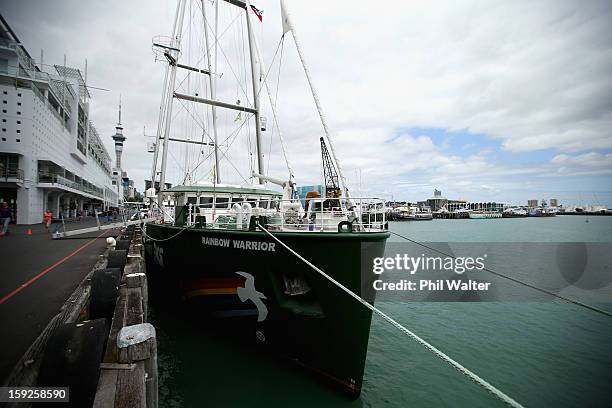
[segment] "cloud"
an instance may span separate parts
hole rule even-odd
[[[574,1],[458,2],[393,2],[382,8],[365,1],[313,1],[288,3],[345,172],[353,190],[362,179],[362,191],[419,199],[437,187],[457,196],[469,193],[470,199],[481,200],[494,196],[521,201],[534,190],[539,194],[550,186],[549,178],[563,179],[567,189],[583,185],[608,192],[612,120],[612,48],[612,8],[608,2],[595,0],[578,4]],[[91,115],[110,152],[119,92],[123,95],[126,142],[123,162],[141,190],[143,178],[149,178],[151,157],[146,151],[143,125],[151,135],[156,130],[164,64],[155,62],[151,50],[152,36],[169,33],[176,1],[153,2],[135,1],[79,2],[75,0],[44,2],[6,0],[0,9],[35,58],[43,47],[47,63],[61,63],[66,52],[68,64],[82,68],[87,57],[89,84],[112,91],[92,91]],[[282,66],[279,71],[280,18],[277,1],[261,0],[257,6],[265,11],[263,24],[254,21],[266,63],[276,60],[268,76],[274,92],[280,83],[277,102],[281,127],[298,182],[305,184],[320,181],[319,138],[323,133],[290,33],[285,36],[282,47]],[[236,57],[241,50],[240,37],[229,30],[221,40],[219,98],[230,102],[251,100],[244,60]],[[518,156],[551,148],[556,156],[519,165],[500,159],[490,147],[466,140],[465,149],[453,150],[450,145],[425,132],[413,134],[397,131],[408,128],[433,128],[477,134],[496,140],[507,154]],[[234,166],[246,177],[253,166],[253,130],[233,139],[233,151],[221,170],[225,181],[241,182]],[[263,97],[263,113],[269,120],[263,143],[269,174],[280,177],[286,174],[269,106]],[[178,181],[184,148],[176,147],[169,156],[173,181]],[[235,112],[222,112],[221,140],[232,134]],[[238,11],[222,5],[221,21],[228,25]],[[197,137],[198,127],[183,127],[177,131],[189,137]],[[177,104],[177,124],[188,118],[185,108]],[[206,155],[192,148],[190,158],[196,162]],[[211,168],[207,162],[198,176],[204,177]],[[590,184],[576,178],[582,175],[592,175]],[[243,82],[242,88],[232,85],[236,76]],[[196,3],[189,12],[195,15],[199,12]],[[236,63],[230,68],[225,58]]]
[[[593,167],[612,168],[612,154],[603,154],[595,152],[590,152],[588,153],[582,154],[574,156],[570,156],[565,154],[558,155],[551,159],[551,163],[563,165],[571,165]]]

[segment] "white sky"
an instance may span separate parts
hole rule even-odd
[[[287,1],[332,130],[345,173],[354,190],[358,190],[356,172],[361,171],[363,193],[410,200],[428,198],[436,187],[450,198],[523,203],[529,198],[557,197],[566,204],[591,203],[612,204],[612,4],[606,1],[390,1],[382,3],[369,1]],[[66,53],[68,65],[83,69],[87,57],[89,85],[111,89],[110,93],[92,90],[92,118],[111,153],[119,92],[122,96],[125,142],[123,164],[142,192],[142,180],[149,177],[151,156],[146,152],[143,125],[151,135],[156,127],[164,65],[154,62],[150,40],[157,34],[169,35],[176,1],[106,1],[102,2],[60,1],[47,2],[4,0],[0,10],[35,59],[44,48],[45,63],[61,64]],[[285,39],[279,98],[280,121],[298,184],[318,182],[320,161],[318,139],[322,131],[290,38]],[[264,12],[263,26],[255,19],[266,62],[271,60],[282,30],[277,1],[255,1]],[[273,176],[284,177],[280,157],[269,167]],[[227,71],[221,79],[230,79]]]

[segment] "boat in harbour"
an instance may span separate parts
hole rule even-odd
[[[433,216],[430,208],[428,207],[421,207],[414,206],[410,207],[409,220],[416,221],[428,221],[433,219]]]
[[[430,207],[406,206],[401,206],[393,210],[393,219],[400,221],[423,221],[432,220],[433,216]]]
[[[558,210],[556,206],[549,206],[546,200],[543,199],[540,206],[529,208],[528,215],[530,217],[553,217],[557,215]]]
[[[472,219],[487,219],[502,218],[502,213],[496,211],[484,210],[474,210],[469,212],[469,218]]]
[[[549,207],[538,207],[534,208],[531,208],[528,213],[529,218],[530,217],[553,217],[557,215],[557,210]]]
[[[151,174],[152,186],[147,192],[153,221],[146,222],[144,230],[145,256],[153,300],[188,308],[195,315],[194,324],[210,327],[206,322],[221,320],[247,342],[256,343],[309,369],[356,398],[361,392],[372,313],[298,257],[303,257],[337,282],[368,301],[374,302],[374,292],[369,281],[372,260],[383,255],[388,236],[383,199],[353,197],[349,194],[337,155],[286,7],[281,2],[283,34],[291,33],[319,113],[325,138],[321,138],[322,169],[313,169],[314,174],[323,174],[323,192],[309,192],[303,204],[296,192],[297,184],[282,136],[275,104],[254,32],[252,17],[261,18],[261,13],[247,1],[226,0],[231,22],[242,21],[246,29],[243,47],[250,77],[236,87],[239,94],[250,86],[252,93],[234,103],[223,101],[216,95],[218,78],[215,52],[221,36],[212,24],[218,14],[219,3],[197,2],[200,13],[188,12],[188,0],[178,0],[171,38],[153,44],[166,68]],[[263,141],[272,144],[265,133],[261,95],[268,95],[275,133],[283,153],[276,159],[287,166],[286,176],[278,178],[265,174],[265,168],[277,168],[264,162]],[[243,184],[221,182],[222,169],[237,169],[228,152],[231,138],[244,133],[250,150],[242,151],[244,164],[254,167]],[[185,163],[178,166],[179,183],[169,188],[168,156],[173,157],[172,143],[202,148],[191,153],[195,163],[189,164],[190,153],[186,146]],[[204,43],[192,48],[206,53],[203,57],[187,57],[189,46],[185,32],[197,39],[197,28]],[[172,105],[179,105],[190,125],[179,123]],[[202,20],[187,31],[185,19],[195,16]],[[233,113],[227,123],[221,123],[220,108]],[[197,181],[204,166],[206,181]],[[240,75],[224,75],[223,79],[240,79]],[[194,65],[206,61],[205,68]],[[204,149],[211,149],[203,160]]]
[[[502,215],[503,218],[515,218],[528,217],[528,212],[526,209],[518,207],[510,207],[512,208],[507,208],[503,210]]]

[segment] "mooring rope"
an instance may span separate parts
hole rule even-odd
[[[188,229],[192,229],[195,227],[195,223],[194,225],[186,227],[182,227],[177,233],[169,237],[162,239],[158,239],[154,238],[147,234],[146,233],[146,228],[144,228],[142,230],[143,235],[149,240],[156,242],[162,242],[170,240],[176,237],[186,230]],[[146,223],[145,226],[146,227]]]
[[[537,286],[528,282],[523,281],[519,279],[508,276],[485,267],[482,270],[486,271],[492,274],[511,281],[528,287],[541,292],[570,303],[607,316],[612,318],[612,313],[574,299],[563,296],[546,289]],[[387,231],[394,235],[433,251],[445,256],[455,259],[456,257],[452,255],[425,244],[391,231]]]
[[[426,341],[377,308],[366,301],[313,264],[283,242],[258,223],[258,227],[282,246],[306,264],[360,303],[395,327],[432,352],[441,359],[485,389],[494,396],[506,404],[513,407],[522,408],[522,405],[506,394],[448,356]]]

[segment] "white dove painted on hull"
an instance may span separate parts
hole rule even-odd
[[[244,287],[237,287],[237,294],[239,298],[243,303],[250,299],[257,308],[258,312],[258,323],[266,319],[268,313],[268,309],[261,299],[266,299],[266,296],[262,293],[256,290],[255,285],[255,279],[250,273],[239,271],[235,273],[242,276],[246,278],[245,282]]]

